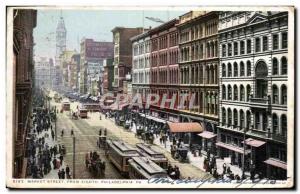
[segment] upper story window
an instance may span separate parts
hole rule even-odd
[[[273,34],[273,50],[277,50],[279,47],[279,45],[278,34]]]
[[[285,33],[282,33],[282,40],[281,38],[282,49],[284,49],[288,47],[288,43],[287,32],[283,32]]]
[[[251,39],[248,39],[247,42],[247,54],[251,53]]]
[[[236,42],[234,42],[234,55],[238,55],[238,43]]]
[[[263,38],[263,51],[267,51],[268,49],[268,38],[269,37],[265,36]]]
[[[286,57],[282,57],[281,60],[281,73],[282,75],[286,75],[287,73],[287,61]]]
[[[243,54],[245,54],[245,43],[246,42],[242,41],[240,43],[240,52],[241,56]]]
[[[272,63],[272,74],[274,75],[278,75],[278,62],[277,58],[273,58]]]
[[[228,56],[232,56],[232,44],[230,42],[228,45]]]
[[[261,42],[260,38],[256,38],[255,41],[255,52],[261,52]]]
[[[222,46],[222,57],[226,57],[226,45],[224,43]]]

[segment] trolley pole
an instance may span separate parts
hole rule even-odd
[[[73,136],[73,179],[75,179],[75,136]]]

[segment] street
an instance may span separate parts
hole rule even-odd
[[[63,113],[57,113],[57,127],[58,143],[66,146],[67,153],[65,159],[66,163],[73,169],[73,141],[71,135],[71,129],[73,129],[76,141],[75,146],[75,179],[84,179],[93,178],[90,172],[85,168],[85,154],[91,151],[96,151],[100,154],[100,158],[106,162],[105,179],[119,179],[123,178],[118,171],[107,159],[104,155],[104,151],[98,148],[96,143],[100,127],[101,128],[107,128],[108,134],[108,138],[115,139],[120,139],[132,145],[143,142],[142,140],[137,138],[133,132],[129,132],[116,125],[112,119],[106,118],[102,113],[102,120],[99,119],[100,112],[88,113],[88,119],[83,119],[79,118],[78,120],[71,119],[70,112],[65,110]],[[182,163],[172,158],[170,153],[167,150],[155,145],[168,159],[171,164],[178,166],[181,171],[181,176],[185,178],[205,178],[210,176],[210,175],[202,171],[191,164],[187,163]],[[78,104],[78,102],[71,102],[71,110],[75,113]],[[62,104],[58,103],[55,103],[52,99],[51,106],[56,106],[59,110]],[[62,128],[64,131],[64,137],[60,136]]]

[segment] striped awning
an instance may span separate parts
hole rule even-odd
[[[184,132],[182,133],[187,132],[199,132],[197,133],[203,132],[203,128],[202,127],[199,123],[195,122],[187,123],[189,122],[183,123],[177,123],[167,122],[167,124],[171,132],[175,133]]]

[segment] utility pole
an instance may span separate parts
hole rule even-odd
[[[75,179],[75,136],[73,136],[73,179]]]
[[[243,157],[242,172],[242,181],[245,177],[245,160],[246,156],[245,158],[246,150],[246,140],[245,142],[246,138],[246,128],[244,128],[243,135]]]

